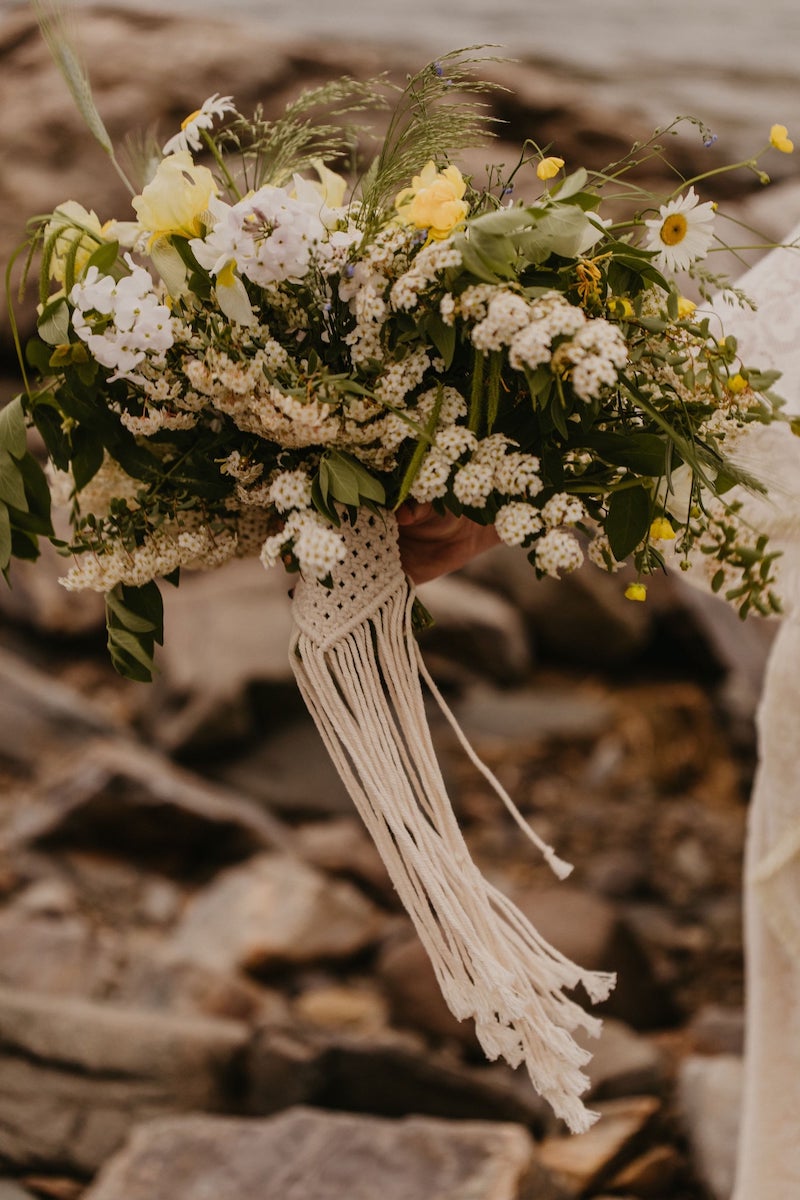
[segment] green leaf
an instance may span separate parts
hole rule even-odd
[[[567,176],[551,190],[551,196],[562,202],[575,196],[584,189],[588,180],[588,173],[585,168],[579,168]]]
[[[0,449],[0,501],[24,512],[28,508],[23,479],[17,463],[5,450]]]
[[[0,449],[7,451],[14,459],[20,459],[26,454],[26,425],[20,397],[17,397],[0,410]]]
[[[70,316],[69,307],[65,298],[61,297],[47,305],[39,319],[37,327],[39,335],[43,341],[52,346],[63,344],[69,341],[70,327]]]
[[[664,474],[667,449],[666,443],[658,435],[643,432],[624,435],[601,432],[585,439],[584,445],[595,452],[609,464],[628,468],[643,476],[659,477]]]
[[[124,656],[128,656],[141,666],[151,677],[154,666],[153,656],[147,652],[142,643],[133,633],[121,628],[115,627],[108,629],[108,648],[112,655],[112,660],[119,657],[121,651]]]
[[[80,426],[72,432],[72,472],[76,489],[79,491],[87,485],[96,474],[102,464],[104,456],[104,450],[103,443],[95,432]]]
[[[456,331],[454,325],[447,325],[438,314],[432,313],[426,322],[426,330],[440,355],[444,361],[445,369],[449,369],[452,364],[456,346]]]
[[[116,265],[119,253],[119,244],[116,240],[99,245],[92,253],[86,263],[84,274],[90,267],[95,266],[100,274],[105,275],[112,273],[112,269]]]
[[[394,505],[395,509],[401,506],[407,498],[422,465],[426,453],[430,446],[437,427],[443,401],[443,389],[441,384],[437,390],[437,396],[426,427],[425,436],[417,443],[410,461],[401,481],[396,500]]]
[[[12,543],[10,519],[8,509],[4,504],[0,503],[0,570],[4,570],[9,565],[12,551]]]
[[[334,451],[326,455],[320,464],[320,483],[327,495],[342,504],[350,506],[357,506],[359,501],[359,492],[357,479],[351,465],[338,453]]]
[[[122,627],[135,633],[152,633],[157,631],[157,624],[147,618],[138,615],[123,604],[115,590],[106,595],[106,607]]]
[[[320,470],[312,483],[311,495],[312,503],[316,510],[334,526],[339,527],[340,519],[335,507],[329,503],[327,489],[327,468],[325,469],[324,476],[326,487],[323,489],[321,477],[324,460],[320,465]]]
[[[617,561],[623,562],[630,556],[646,535],[650,524],[651,501],[649,492],[642,486],[619,491],[612,494],[609,501],[605,529],[613,555]]]

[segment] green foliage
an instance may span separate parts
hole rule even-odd
[[[155,668],[154,663],[155,644],[163,645],[163,604],[158,586],[154,581],[138,588],[119,584],[106,594],[106,620],[109,655],[116,671],[127,678],[141,682],[151,682]]]

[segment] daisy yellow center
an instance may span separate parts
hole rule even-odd
[[[184,130],[200,115],[202,110],[198,109],[193,112],[188,116],[181,122],[181,129]]]
[[[663,243],[669,246],[674,246],[683,241],[687,233],[688,225],[686,217],[681,213],[674,213],[665,220],[660,231],[660,238]]]

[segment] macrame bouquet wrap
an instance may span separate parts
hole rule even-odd
[[[614,984],[614,975],[583,971],[546,942],[523,914],[482,876],[472,859],[456,820],[435,755],[424,707],[422,677],[456,730],[455,722],[424,666],[412,628],[413,595],[400,563],[396,521],[389,512],[378,515],[362,509],[354,526],[344,526],[349,555],[334,574],[332,587],[302,578],[294,592],[291,661],[302,694],[335,765],[386,866],[391,879],[427,951],[448,1006],[458,1019],[474,1018],[477,1037],[489,1059],[503,1058],[515,1067],[525,1062],[534,1085],[575,1133],[586,1130],[595,1118],[579,1098],[589,1082],[581,1069],[591,1056],[570,1036],[579,1027],[596,1036],[601,1024],[565,993],[582,983],[593,1002],[606,998]],[[491,779],[499,794],[562,879],[571,869],[532,833],[497,781]]]

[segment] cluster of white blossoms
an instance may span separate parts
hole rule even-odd
[[[134,263],[128,253],[124,259],[131,272],[117,281],[113,276],[101,274],[95,265],[90,266],[81,280],[72,288],[69,298],[73,306],[72,323],[77,335],[87,346],[94,360],[114,371],[110,381],[130,377],[138,366],[147,360],[154,368],[164,365],[166,352],[173,346],[174,338],[170,310],[160,301],[149,273]]]
[[[263,566],[270,568],[283,561],[286,556],[293,557],[304,577],[323,581],[347,556],[345,540],[315,510],[307,509],[290,511],[282,531],[267,538],[263,544],[260,556]]]
[[[584,558],[582,549],[577,539],[566,530],[554,529],[545,533],[535,544],[535,567],[544,574],[559,579],[562,573],[569,573],[582,565]]]
[[[406,266],[411,240],[411,232],[398,225],[391,225],[368,244],[358,262],[343,264],[338,285],[338,299],[347,305],[355,321],[354,327],[345,335],[345,342],[350,349],[351,362],[356,367],[382,361],[384,357],[383,331],[390,314],[388,298],[391,276]]]
[[[470,508],[483,508],[491,495],[516,499],[533,498],[542,490],[538,457],[520,451],[504,435],[494,434],[480,440],[469,429],[455,423],[467,406],[456,389],[442,389],[450,395],[452,420],[437,432],[434,444],[425,456],[411,488],[412,497],[421,502],[442,498],[451,489],[459,503]],[[436,389],[426,395],[429,402]]]
[[[334,228],[341,215],[325,206],[319,192],[301,197],[296,194],[301,181],[296,176],[294,190],[267,185],[231,206],[213,195],[209,201],[209,215],[214,225],[204,238],[192,238],[190,244],[199,264],[218,278],[235,269],[245,278],[262,287],[286,281],[302,282],[315,255],[323,258],[332,251],[349,248],[358,235],[352,231],[338,231]]]
[[[312,502],[312,480],[310,475],[302,469],[297,469],[290,471],[282,471],[275,475],[271,481],[267,493],[268,501],[281,513],[285,513],[293,509],[305,509],[310,507]]]
[[[618,327],[602,318],[596,318],[587,321],[571,340],[560,347],[556,354],[563,355],[562,362],[570,364],[569,378],[575,393],[586,402],[601,396],[604,390],[614,386],[618,380],[619,372],[628,362],[628,350],[623,336]]]
[[[425,291],[445,270],[461,266],[462,256],[449,239],[439,240],[423,247],[415,257],[410,267],[394,283],[391,290],[391,303],[395,310],[410,311],[417,305],[420,293]]]
[[[494,523],[496,532],[501,541],[509,545],[523,545],[534,537],[542,528],[543,523],[540,511],[533,505],[519,501],[513,501],[502,506],[497,512]]]
[[[85,552],[60,582],[68,591],[87,590],[109,592],[120,583],[139,588],[154,579],[167,576],[179,568],[211,570],[237,555],[237,535],[230,529],[213,530],[206,525],[198,524],[193,528],[165,527],[146,537],[141,544],[131,549],[117,543],[99,553]]]

